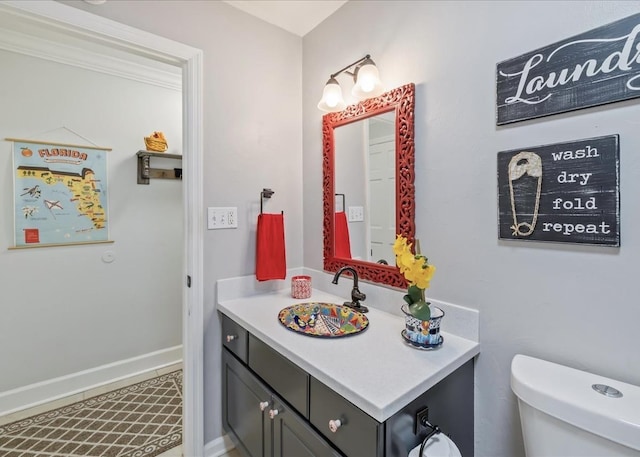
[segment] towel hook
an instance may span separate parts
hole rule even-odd
[[[263,200],[266,199],[270,199],[275,192],[271,189],[267,188],[263,188],[262,192],[260,194],[260,214],[264,213],[263,212]],[[281,213],[284,214],[283,210]]]

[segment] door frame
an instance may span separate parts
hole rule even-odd
[[[182,328],[183,358],[183,454],[195,457],[203,456],[204,446],[203,339],[203,305],[204,285],[203,262],[203,213],[202,209],[203,191],[202,162],[203,158],[203,109],[202,105],[203,55],[201,50],[117,22],[52,0],[0,0],[0,10],[34,19],[63,31],[80,33],[102,44],[182,68],[183,120],[183,218],[184,224],[183,257]]]

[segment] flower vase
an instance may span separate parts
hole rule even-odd
[[[405,316],[405,328],[402,332],[402,336],[406,343],[416,348],[429,350],[439,348],[443,342],[443,338],[440,334],[440,325],[445,313],[442,309],[434,306],[430,306],[431,310],[431,316],[429,320],[422,320],[417,318],[410,313],[407,304],[401,306],[402,311]]]

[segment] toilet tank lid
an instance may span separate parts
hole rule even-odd
[[[535,358],[518,354],[513,358],[511,366],[511,387],[516,396],[529,405],[558,419],[618,443],[640,451],[640,387]],[[599,393],[591,387],[595,384],[604,384],[619,390],[624,395],[619,398],[609,397]]]

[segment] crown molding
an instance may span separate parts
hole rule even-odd
[[[91,50],[83,49],[66,44],[57,43],[43,38],[8,29],[0,29],[0,48],[9,51],[73,66],[162,87],[170,90],[181,91],[182,87],[182,78],[179,72],[173,72],[146,65],[133,61],[107,55],[103,52],[98,53]]]

